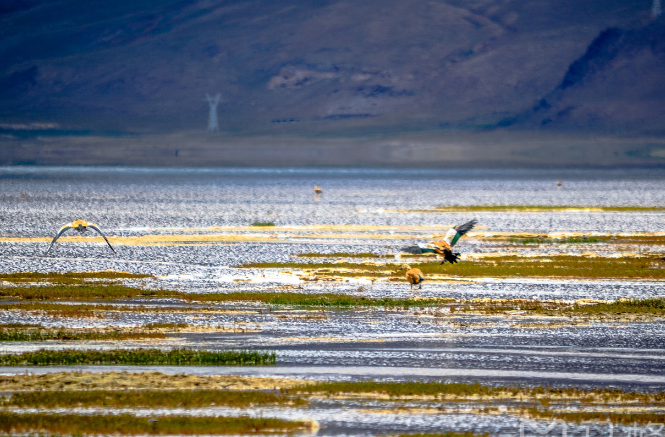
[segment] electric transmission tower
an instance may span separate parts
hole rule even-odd
[[[207,94],[206,93],[206,98],[209,104],[210,110],[209,115],[208,132],[215,132],[219,130],[218,126],[217,107],[219,103],[220,98],[220,94],[217,94],[214,98]]]

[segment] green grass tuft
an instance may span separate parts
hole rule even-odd
[[[251,224],[251,226],[258,227],[271,227],[275,226],[275,223],[273,222],[264,222],[256,221]]]
[[[100,351],[96,350],[41,350],[16,354],[0,355],[0,366],[39,366],[62,365],[214,365],[218,366],[235,365],[274,365],[276,361],[276,353],[254,351],[211,351],[184,349],[176,349],[168,351],[162,351],[154,349],[145,349],[125,350],[121,349]]]

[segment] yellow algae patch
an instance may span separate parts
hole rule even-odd
[[[259,235],[213,234],[193,234],[159,235],[155,234],[132,237],[108,237],[112,243],[118,245],[137,245],[141,246],[158,245],[199,245],[207,243],[260,242],[268,242],[283,241],[287,238],[292,240],[311,239],[374,239],[395,240],[418,239],[423,237],[419,235],[365,234],[315,234],[281,235],[268,233]],[[37,243],[47,243],[52,240],[47,237],[0,237],[0,242]],[[74,237],[62,237],[58,242],[69,243],[94,242],[105,243],[102,238]]]
[[[290,341],[296,342],[300,341],[305,342],[314,342],[318,341],[333,342],[385,342],[385,339],[363,339],[347,338],[325,337],[286,337],[284,338],[280,338],[279,341],[289,342]]]
[[[442,409],[434,408],[425,408],[403,407],[399,407],[392,409],[362,409],[350,410],[358,413],[383,414],[440,414],[444,412]]]
[[[151,233],[138,236],[108,236],[114,245],[184,245],[229,244],[240,242],[267,242],[309,239],[375,239],[388,240],[429,239],[434,240],[442,237],[451,225],[413,226],[376,226],[354,225],[312,225],[310,226],[293,226],[261,228],[252,227],[168,228],[150,228],[154,231],[169,231],[177,233],[167,235]],[[656,244],[665,242],[665,233],[591,233],[569,232],[537,233],[480,231],[482,225],[475,231],[468,233],[467,238],[495,241],[519,239],[544,239],[549,242],[556,243],[558,239],[591,237],[609,239],[601,242],[608,243],[652,243]],[[49,243],[52,238],[48,237],[0,237],[0,242],[29,243]],[[104,240],[99,236],[84,236],[71,235],[61,237],[59,242],[68,243],[94,242],[104,244]],[[208,232],[203,234],[191,232]]]
[[[510,326],[514,328],[533,329],[553,329],[567,327],[565,328],[574,327],[580,327],[589,326],[589,323],[572,321],[567,322],[561,322],[549,323],[545,322],[541,323],[514,323]]]
[[[61,372],[38,375],[32,374],[0,375],[0,392],[23,392],[47,390],[59,390],[65,388],[69,390],[172,390],[205,389],[251,390],[262,390],[285,389],[312,383],[306,380],[259,377],[225,376],[169,375],[157,372],[132,373],[125,372],[90,373],[68,372]]]
[[[355,231],[359,232],[376,231],[398,231],[421,230],[425,231],[442,230],[447,230],[455,224],[417,225],[404,225],[400,226],[386,225],[351,225],[339,224],[337,225],[319,225],[281,226],[274,226],[264,229],[251,226],[241,227],[201,227],[197,228],[183,227],[162,227],[148,228],[145,230],[156,231],[204,232],[229,232],[233,231],[238,232],[258,232],[263,231],[267,232],[286,231],[300,232],[307,231]]]
[[[152,328],[149,330],[164,333],[204,333],[227,332],[260,332],[260,329],[256,326],[260,323],[237,322],[235,327],[232,325],[226,326],[196,325],[188,325],[184,327],[179,327],[171,328],[167,327],[161,328]],[[252,326],[248,328],[246,325]]]
[[[659,212],[665,210],[665,207],[620,206],[587,206],[565,205],[466,205],[455,205],[453,206],[440,206],[433,209],[403,210],[387,210],[384,212],[401,213],[437,213],[460,212],[475,212],[518,213],[522,212],[526,213],[539,212]]]

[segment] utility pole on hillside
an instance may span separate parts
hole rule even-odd
[[[206,98],[209,104],[210,110],[209,115],[208,132],[215,132],[219,130],[218,126],[217,113],[216,109],[220,99],[221,95],[217,94],[214,98],[207,94],[206,93]]]

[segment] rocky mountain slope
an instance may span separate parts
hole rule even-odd
[[[283,135],[301,138],[388,138],[440,133],[497,131],[522,134],[644,136],[657,140],[665,135],[665,32],[665,19],[651,17],[651,0],[627,1],[441,0],[436,1],[350,0],[168,0],[157,4],[147,0],[109,2],[14,0],[0,6],[0,131],[6,143],[34,141],[36,136],[118,137],[205,134],[209,110],[205,94],[222,94],[218,109],[220,139]]]

